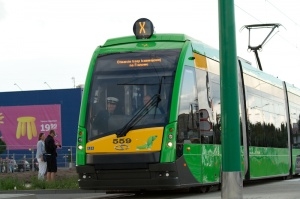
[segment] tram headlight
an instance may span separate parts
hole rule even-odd
[[[173,145],[173,143],[171,142],[169,142],[167,143],[168,147],[172,147]]]
[[[82,142],[82,138],[80,136],[78,139],[79,144],[80,143]]]
[[[173,137],[172,133],[171,135],[170,133],[168,136],[169,139],[172,139]]]
[[[79,150],[82,150],[83,148],[82,144],[81,146],[80,144],[78,147]]]

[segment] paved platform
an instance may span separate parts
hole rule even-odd
[[[127,196],[122,197],[122,194],[106,194],[102,191],[70,190],[33,190],[23,191],[4,191],[0,192],[0,199],[6,198],[11,199],[75,199],[89,199],[112,198],[123,198],[127,199],[131,198],[138,199],[156,199],[160,199],[164,198],[169,199],[175,198],[180,199],[182,198],[187,199],[228,199],[221,197],[221,191],[216,191],[209,193],[185,193],[181,194],[177,193],[168,193],[167,195],[158,193],[159,194],[147,194],[137,195],[132,197],[127,195]],[[245,184],[242,191],[243,195],[243,199],[300,199],[300,177],[295,177],[297,178],[286,180],[278,179],[270,180],[266,180],[255,182],[249,184]]]
[[[0,194],[0,199],[37,199],[36,195],[34,194]]]
[[[243,198],[244,199],[300,199],[300,179],[298,176],[297,178],[288,180],[266,180],[255,182],[248,184],[244,185],[242,192]],[[202,195],[186,197],[183,198],[188,199],[221,199],[221,191],[210,193],[209,193]]]

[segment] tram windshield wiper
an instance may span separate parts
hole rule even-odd
[[[132,127],[136,125],[145,115],[147,115],[150,110],[158,106],[158,104],[161,100],[160,94],[156,94],[135,114],[129,122],[125,125],[116,133],[117,137],[121,137],[126,136],[126,135]]]

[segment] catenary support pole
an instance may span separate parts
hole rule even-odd
[[[237,63],[236,48],[235,27],[234,0],[219,0],[219,37],[220,57],[221,105],[221,117],[222,139],[222,188],[221,195],[222,199],[239,199],[243,198],[242,194],[243,184],[241,173],[240,131],[239,126],[239,109],[238,86],[238,74]]]

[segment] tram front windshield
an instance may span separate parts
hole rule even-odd
[[[127,132],[134,129],[164,126],[168,121],[170,100],[172,91],[175,71],[177,64],[180,50],[156,50],[154,51],[148,51],[124,53],[111,54],[98,57],[94,70],[90,90],[89,100],[88,104],[86,126],[87,126],[88,140],[93,140],[108,135],[115,134],[125,136]]]

